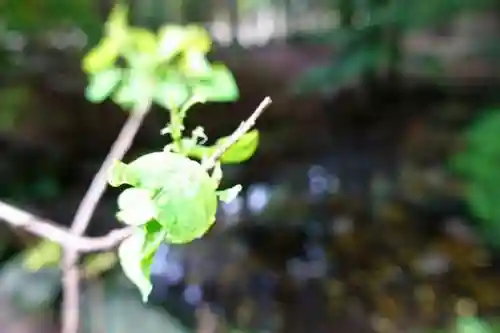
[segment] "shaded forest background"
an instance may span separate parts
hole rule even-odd
[[[84,332],[245,332],[399,332],[461,329],[471,326],[478,332],[495,331],[500,308],[500,211],[499,206],[500,162],[500,5],[492,0],[335,0],[162,0],[131,0],[133,24],[155,28],[168,22],[204,24],[216,43],[212,58],[226,62],[233,71],[242,92],[238,103],[196,106],[188,125],[204,124],[210,138],[229,134],[267,94],[275,101],[258,123],[263,139],[257,155],[244,165],[227,168],[228,182],[244,184],[245,191],[233,204],[222,206],[216,228],[204,239],[186,246],[164,246],[155,264],[153,300],[146,307],[115,266],[112,253],[85,266]],[[0,199],[58,221],[68,221],[126,117],[112,102],[95,105],[84,100],[85,77],[80,68],[81,56],[99,40],[111,1],[5,0],[0,9]],[[1,225],[0,326],[3,332],[57,332],[60,285],[57,252],[37,247],[38,239]],[[151,113],[129,156],[134,156],[165,144],[158,134],[168,116],[160,111]],[[117,224],[113,216],[116,192],[109,191],[90,226],[90,235],[104,234]],[[26,265],[26,257],[45,262],[44,268],[33,273]]]

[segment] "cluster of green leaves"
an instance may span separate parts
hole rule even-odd
[[[90,80],[86,93],[87,98],[94,102],[102,102],[111,95],[114,102],[126,109],[136,107],[138,103],[150,100],[169,110],[189,106],[196,102],[210,101],[217,102],[234,101],[238,96],[238,88],[230,71],[223,64],[210,64],[205,57],[211,46],[211,40],[206,30],[197,26],[164,26],[156,34],[144,28],[129,26],[127,22],[128,10],[120,5],[113,10],[105,27],[105,35],[96,47],[91,50],[84,60],[83,68],[89,76]]]
[[[473,213],[479,218],[482,223],[482,233],[486,240],[492,245],[499,246],[498,235],[500,231],[500,205],[498,205],[498,199],[500,196],[500,190],[498,186],[500,182],[500,144],[498,140],[498,134],[500,131],[500,110],[492,110],[479,119],[468,128],[464,136],[466,149],[454,155],[450,162],[452,169],[460,175],[466,182],[465,197]]]
[[[117,218],[125,224],[136,229],[134,234],[119,246],[118,256],[125,274],[139,289],[145,302],[151,292],[150,269],[155,252],[162,243],[181,244],[190,242],[203,236],[213,225],[219,200],[231,201],[241,189],[240,184],[225,190],[218,189],[222,174],[221,163],[240,163],[250,158],[257,149],[260,134],[255,130],[246,133],[233,145],[222,154],[215,165],[204,165],[205,159],[215,153],[228,138],[221,138],[212,146],[204,145],[207,139],[202,127],[195,128],[189,136],[184,136],[184,120],[191,106],[197,103],[232,101],[238,98],[239,90],[231,73],[223,64],[211,63],[205,57],[211,46],[211,39],[205,30],[196,26],[163,26],[156,34],[146,29],[129,26],[127,22],[127,9],[119,4],[114,8],[106,25],[105,35],[98,45],[88,53],[83,62],[83,68],[90,77],[85,96],[91,101],[97,103],[109,98],[130,112],[154,102],[169,112],[170,120],[161,133],[170,135],[171,140],[162,151],[153,152],[139,157],[127,164],[117,160],[109,173],[109,184],[114,187],[129,185],[119,196]]]

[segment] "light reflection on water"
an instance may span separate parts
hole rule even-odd
[[[268,205],[272,205],[277,197],[281,197],[280,192],[288,192],[287,197],[297,195],[309,197],[313,200],[336,193],[340,190],[340,179],[326,167],[318,164],[292,167],[288,172],[282,173],[278,184],[264,183],[257,183],[249,186],[230,203],[220,203],[222,213],[217,223],[222,223],[226,226],[237,225],[245,211],[256,217],[267,210]],[[169,285],[175,285],[180,283],[186,278],[188,266],[193,266],[187,261],[200,261],[193,258],[186,259],[185,250],[190,246],[171,246],[163,245],[157,252],[151,271],[152,275],[160,277],[163,282]],[[198,264],[205,267],[211,265],[210,261],[214,261],[214,266],[220,259],[215,252],[213,258],[207,258],[207,251],[203,254],[195,254],[202,262]],[[318,247],[310,247],[308,252],[313,258],[307,261],[324,261],[323,255],[318,252]],[[310,237],[317,238],[323,232],[320,230],[312,231],[313,222],[308,229],[313,234],[308,233]],[[280,198],[278,210],[286,210],[287,198]],[[190,292],[186,291],[186,295],[194,295],[195,286],[189,286]],[[289,273],[293,276],[293,268]],[[294,258],[290,258],[293,262]]]
[[[173,252],[175,251],[170,251],[172,247],[168,245],[161,245],[155,255],[153,263],[151,267],[151,275],[155,275],[161,277],[163,281],[169,284],[177,284],[184,278],[185,274],[184,264],[181,256]]]

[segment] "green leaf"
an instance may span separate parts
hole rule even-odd
[[[158,212],[157,220],[164,226],[167,231],[166,240],[170,243],[177,244],[188,243],[204,235],[211,227],[215,220],[215,216],[217,205],[216,187],[206,171],[199,163],[191,160],[181,155],[170,153],[166,153],[170,156],[169,161],[170,172],[165,175],[165,179],[161,190],[155,198],[157,206]]]
[[[123,241],[118,248],[118,255],[120,263],[124,273],[127,277],[140,291],[143,302],[146,302],[152,290],[152,284],[150,280],[150,267],[153,260],[153,256],[143,256],[143,250],[146,240],[146,233],[141,230],[136,230],[133,235]]]
[[[163,241],[167,231],[161,227],[162,226],[153,220],[145,225],[143,230],[137,229],[133,235],[122,242],[118,250],[118,257],[123,270],[128,279],[137,286],[141,294],[143,302],[147,302],[149,295],[152,290],[152,285],[150,278],[151,267],[156,251]]]
[[[111,167],[108,172],[108,184],[113,187],[117,187],[122,185],[124,184],[128,184],[131,182],[128,182],[126,178],[127,172],[127,165],[124,163],[120,161],[116,160]]]
[[[193,143],[189,146],[186,145],[186,149],[190,147],[190,149],[186,151],[187,155],[201,160],[209,156],[215,152],[217,147],[216,145],[212,146],[208,146],[198,145]]]
[[[158,34],[159,38],[158,43],[158,54],[162,59],[166,61],[170,61],[174,57],[180,53],[185,42],[186,38],[184,29],[180,26],[174,25],[169,25],[161,28]]]
[[[258,130],[252,130],[243,135],[238,141],[225,151],[219,159],[221,163],[230,164],[234,164],[244,162],[254,155],[259,143],[259,134]],[[195,157],[201,159],[211,155],[230,137],[223,137],[217,141],[215,145],[211,147],[209,147],[198,145],[194,147],[188,152],[189,156]]]
[[[168,25],[163,27],[159,30],[158,55],[165,61],[169,61],[181,53],[187,51],[195,51],[203,53],[207,53],[210,49],[211,45],[211,38],[207,31],[203,28],[198,26],[192,25],[185,27],[174,25]]]
[[[154,220],[147,223],[144,227],[146,234],[146,240],[142,251],[143,257],[150,257],[154,255],[158,249],[158,247],[162,244],[167,233],[167,230],[157,221]]]
[[[115,94],[112,96],[112,100],[117,104],[121,106],[124,109],[128,110],[134,107],[136,102],[137,102],[135,98],[134,99],[134,94],[135,94],[132,88],[129,84],[122,84],[117,90]]]
[[[179,66],[182,72],[186,77],[197,78],[209,78],[212,73],[212,68],[204,53],[201,52],[188,50],[184,53]]]
[[[191,95],[188,100],[183,103],[179,111],[180,111],[181,114],[185,115],[188,110],[192,108],[195,104],[201,103],[205,103],[207,101],[201,96]]]
[[[199,238],[207,232],[214,222],[217,204],[216,186],[205,169],[199,163],[179,154],[165,151],[153,153],[142,156],[129,164],[116,163],[115,168],[115,175],[114,184],[121,184],[125,183],[139,189],[146,189],[155,192],[153,200],[156,210],[155,220],[165,228],[166,232],[165,239],[171,243],[187,243]],[[136,207],[136,203],[130,203],[132,209]]]
[[[61,246],[57,243],[47,240],[42,240],[36,245],[23,252],[23,266],[31,271],[37,271],[45,267],[57,266],[60,261],[62,257],[62,251]]]
[[[211,227],[215,221],[215,216],[217,205],[217,197],[211,181],[207,178],[205,183],[195,183],[174,185],[174,181],[172,181],[172,186],[165,189],[158,197],[158,221],[161,221],[167,231],[165,239],[168,243],[175,244],[181,244],[188,243],[203,236]]]
[[[218,191],[217,194],[220,200],[226,203],[228,203],[235,199],[242,189],[242,186],[239,184],[227,189],[222,191]]]
[[[82,63],[83,65],[83,70],[88,74],[93,74],[98,72],[103,71],[113,66],[118,57],[120,45],[115,41],[108,38],[104,38],[97,46],[90,50],[84,58]]]
[[[81,265],[83,273],[86,279],[93,279],[112,269],[117,264],[118,260],[117,254],[113,251],[108,251],[95,254],[88,255],[83,261],[82,265]]]
[[[118,205],[120,210],[117,214],[117,218],[124,223],[128,225],[141,225],[146,223],[156,216],[156,208],[152,199],[154,193],[150,190],[134,188],[128,188],[121,193],[118,198]]]
[[[220,161],[227,164],[230,163],[240,163],[245,161],[252,157],[256,150],[258,146],[259,142],[259,134],[258,130],[253,130],[246,133],[221,156]],[[220,145],[228,139],[224,138],[218,140],[218,145]]]
[[[114,186],[127,185],[139,188],[155,191],[162,188],[163,185],[168,178],[168,173],[172,171],[168,164],[169,162],[168,156],[163,156],[166,154],[159,152],[154,153],[146,154],[127,164],[117,161],[111,169],[109,182]]]
[[[195,95],[198,96],[207,101],[218,102],[229,102],[234,101],[239,98],[239,89],[233,75],[227,67],[221,64],[214,64],[208,79],[199,81],[194,84],[193,90]]]
[[[153,83],[154,81],[149,74],[142,71],[134,70],[128,73],[122,81],[122,83],[116,92],[113,96],[113,101],[121,106],[126,109],[133,108],[136,104],[148,99],[151,98],[152,90]]]
[[[139,71],[133,71],[130,73],[129,84],[130,89],[133,93],[132,97],[133,96],[136,101],[141,101],[148,100],[152,95],[151,91],[153,86],[154,79],[148,74],[150,73],[146,73]]]
[[[171,79],[168,79],[161,82],[156,86],[154,96],[154,101],[161,106],[169,110],[177,109],[183,105],[187,101],[189,97],[189,91],[187,86],[182,82]]]
[[[134,49],[140,53],[144,53],[152,55],[156,54],[157,48],[157,38],[154,33],[146,29],[142,28],[132,27],[128,29],[128,35],[131,43]]]
[[[105,100],[117,86],[121,79],[122,73],[121,69],[117,68],[111,68],[94,74],[90,76],[90,81],[87,87],[85,92],[86,98],[90,101],[95,103],[99,103]]]
[[[194,51],[203,53],[207,53],[210,49],[212,43],[210,35],[206,29],[200,26],[196,25],[187,25],[185,27],[186,39],[184,47],[184,51]]]
[[[113,8],[109,16],[105,26],[106,36],[120,44],[124,42],[128,35],[128,7],[123,4],[116,4]]]

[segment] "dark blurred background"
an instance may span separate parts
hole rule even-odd
[[[237,103],[195,106],[187,125],[204,125],[210,138],[229,134],[268,94],[275,101],[257,123],[263,138],[257,154],[246,164],[224,168],[227,184],[242,183],[246,189],[233,203],[221,206],[218,222],[208,236],[187,246],[162,246],[153,268],[154,292],[149,304],[143,305],[136,290],[122,276],[118,267],[88,277],[83,292],[83,333],[230,332],[327,333],[334,332],[500,332],[500,221],[500,176],[500,2],[488,0],[130,0],[132,24],[154,29],[166,23],[196,23],[207,27],[216,42],[211,58],[224,61],[233,70],[242,94]],[[80,68],[82,56],[99,40],[112,0],[5,0],[0,3],[0,199],[61,223],[68,221],[126,117],[113,103],[91,104],[83,97],[86,79]],[[0,333],[57,333],[61,277],[56,264],[31,273],[22,259],[37,242],[34,237],[2,224],[0,228]],[[129,156],[161,148],[165,143],[159,133],[168,117],[158,109],[149,116]],[[88,234],[101,235],[118,226],[114,216],[116,191],[108,191],[93,220]]]

